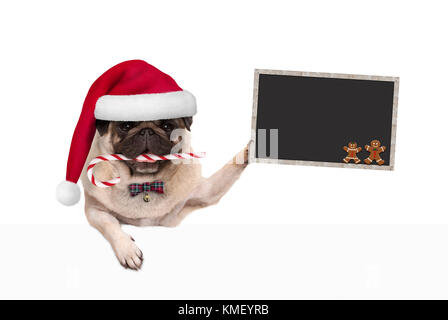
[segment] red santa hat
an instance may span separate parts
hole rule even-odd
[[[73,135],[67,164],[66,179],[57,186],[57,200],[66,205],[74,205],[80,200],[80,189],[77,183],[89,152],[96,131],[95,119],[114,121],[148,121],[192,116],[196,114],[196,104],[195,97],[187,91],[181,89],[173,79],[153,66],[141,60],[133,60],[123,62],[113,67],[100,76],[92,85],[85,99],[80,117]]]

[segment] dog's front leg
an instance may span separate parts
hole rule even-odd
[[[93,207],[86,207],[86,216],[89,223],[101,233],[110,243],[121,265],[126,268],[130,268],[136,270],[140,269],[143,262],[143,255],[141,251],[137,246],[131,236],[125,233],[121,228],[119,221],[114,216],[103,210]]]
[[[192,194],[191,198],[188,200],[187,205],[197,207],[203,207],[215,204],[224,196],[236,181],[237,181],[241,174],[247,166],[248,162],[248,146],[242,150],[228,163],[213,175],[202,182]]]

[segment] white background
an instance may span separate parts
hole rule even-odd
[[[124,298],[448,298],[447,254],[448,234],[446,201],[447,125],[447,5],[440,1],[378,1],[373,2],[349,1],[224,1],[125,1],[15,1],[0,4],[0,75],[1,106],[0,297],[87,298],[117,297]],[[171,229],[124,227],[133,235],[146,257],[143,269],[139,273],[122,270],[105,240],[85,222],[82,203],[68,209],[57,203],[54,196],[55,187],[64,177],[69,144],[88,88],[101,73],[119,62],[134,58],[144,59],[175,78],[179,85],[196,94],[199,111],[192,126],[194,150],[208,152],[203,162],[205,176],[211,174],[246,144],[250,136],[254,68],[400,76],[396,160],[396,170],[392,172],[365,170],[252,164],[218,205],[192,213],[179,228]]]

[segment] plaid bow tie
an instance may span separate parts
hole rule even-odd
[[[150,182],[146,182],[141,184],[135,183],[129,185],[129,187],[130,195],[133,197],[143,192],[147,193],[151,191],[153,191],[159,193],[164,193],[164,182],[159,180],[158,181]]]

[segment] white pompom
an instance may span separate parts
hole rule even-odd
[[[71,206],[79,202],[81,193],[80,190],[79,186],[75,183],[68,181],[63,181],[57,186],[56,193],[56,197],[59,202],[67,206]]]

